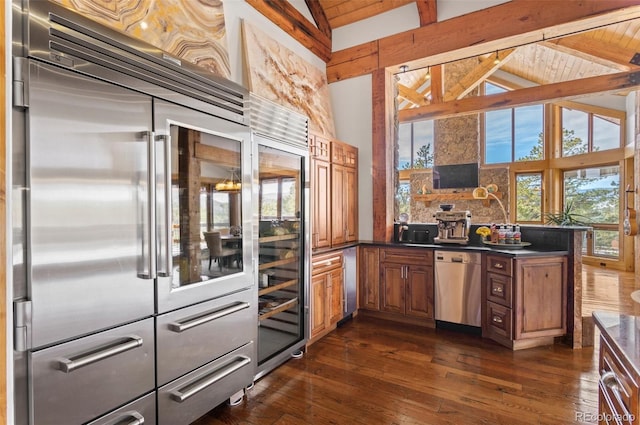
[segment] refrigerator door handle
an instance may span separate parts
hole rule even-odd
[[[65,373],[70,373],[77,369],[97,362],[124,352],[134,349],[143,345],[143,338],[136,335],[133,335],[126,337],[125,342],[119,341],[115,344],[111,345],[104,349],[90,352],[91,353],[74,359],[64,358],[59,359],[58,364],[58,369]]]
[[[242,302],[240,303],[236,303],[232,305],[195,318],[195,319],[182,322],[174,322],[169,324],[168,328],[173,331],[179,333],[200,325],[226,316],[250,307],[249,302]]]
[[[183,402],[236,371],[251,363],[251,358],[244,356],[238,356],[231,364],[217,370],[206,378],[197,381],[171,393],[170,397],[177,402]]]
[[[143,248],[142,246],[143,271],[137,275],[143,279],[155,279],[157,266],[155,253],[156,241],[155,222],[156,224],[155,211],[156,195],[155,190],[156,186],[155,148],[153,132],[146,131],[141,133],[141,137],[146,138],[148,151],[147,162],[148,169],[147,178],[147,200],[148,204],[147,211],[147,238],[142,238]]]
[[[158,275],[162,277],[171,277],[172,273],[172,262],[173,258],[171,237],[172,233],[172,220],[171,216],[172,212],[171,195],[172,180],[171,171],[171,139],[170,135],[155,135],[156,141],[164,141],[164,175],[165,179],[164,186],[164,194],[165,198],[164,203],[165,210],[164,215],[165,222],[162,231],[166,232],[162,240],[166,241],[163,251],[165,258],[159,263],[166,265],[164,270],[158,270]]]

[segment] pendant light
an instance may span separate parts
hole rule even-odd
[[[236,175],[235,169],[231,169],[231,178],[224,181],[225,182],[220,182],[215,184],[215,190],[219,192],[239,192],[241,189],[241,183],[239,179]]]

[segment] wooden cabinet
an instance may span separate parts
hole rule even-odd
[[[360,288],[359,293],[359,308],[369,310],[376,311],[380,309],[379,287],[380,283],[380,274],[379,253],[380,249],[376,247],[362,246],[359,249],[359,276],[360,280],[359,284]]]
[[[336,140],[330,140],[318,135],[311,135],[309,140],[311,157],[312,175],[311,183],[312,199],[312,248],[318,248],[334,246],[358,240],[358,226],[357,155],[357,148]]]
[[[363,311],[371,313],[375,312],[390,319],[433,326],[434,308],[433,261],[433,250],[425,248],[383,248],[363,246],[360,249],[360,291],[359,308]],[[423,319],[430,319],[430,322]]]
[[[312,213],[312,232],[311,237],[313,248],[331,247],[331,166],[329,161],[330,155],[330,141],[319,136],[312,136],[310,140],[311,161],[312,175],[311,181]]]
[[[564,335],[566,331],[566,306],[567,262],[566,257],[538,257],[517,259],[507,256],[488,254],[486,260],[485,286],[486,302],[486,315],[483,325],[483,335],[513,349],[525,348],[553,343],[553,337]]]
[[[313,257],[312,264],[311,294],[310,303],[310,333],[312,342],[318,339],[335,328],[338,321],[343,318],[344,304],[344,264],[342,252],[338,251]]]

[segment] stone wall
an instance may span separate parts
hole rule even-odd
[[[450,165],[476,162],[480,163],[480,114],[475,114],[436,120],[434,124],[434,165]],[[453,200],[425,202],[414,198],[413,195],[463,192],[470,193],[474,188],[460,189],[434,189],[432,170],[413,170],[410,179],[410,190],[412,196],[410,206],[410,221],[416,223],[427,223],[434,222],[433,216],[439,209],[440,204],[449,203],[455,205],[454,210],[470,210],[472,217],[472,223],[504,223],[504,215],[497,201],[491,201],[487,207],[482,200]],[[492,184],[498,185],[498,190],[502,195],[502,202],[508,211],[509,201],[509,168],[481,168],[479,174],[479,183],[482,187]],[[444,89],[445,93],[455,86],[461,79],[478,65],[477,59],[468,59],[444,65]],[[469,93],[466,97],[478,95],[478,88]]]

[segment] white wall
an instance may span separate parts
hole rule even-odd
[[[373,239],[372,168],[372,81],[371,74],[334,83],[329,86],[332,103],[337,138],[359,148],[358,168],[359,212],[359,238],[364,241]]]

